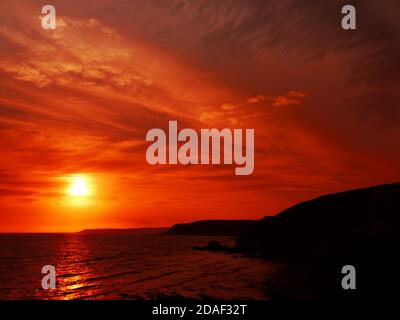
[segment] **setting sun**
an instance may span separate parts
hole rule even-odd
[[[79,197],[87,195],[89,191],[86,183],[84,179],[79,177],[80,178],[74,178],[73,184],[69,190],[69,193],[73,196],[79,196]]]

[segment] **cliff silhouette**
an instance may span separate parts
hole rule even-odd
[[[295,205],[272,217],[266,217],[254,223],[249,229],[237,238],[235,251],[256,255],[260,258],[288,263],[289,267],[281,278],[277,280],[274,298],[323,297],[343,297],[392,298],[397,296],[400,266],[398,261],[400,237],[399,223],[400,219],[400,182],[385,185],[353,190],[327,195]],[[341,285],[341,268],[345,265],[353,265],[357,271],[357,282],[358,286],[356,290],[344,291]]]
[[[240,235],[237,240],[237,249],[256,253],[265,258],[277,258],[286,260],[301,259],[310,256],[320,255],[339,256],[349,256],[365,254],[376,246],[385,244],[389,246],[398,239],[400,216],[400,182],[386,185],[353,190],[327,195],[308,201],[300,203],[283,211],[275,216],[266,217],[254,223],[247,232]]]
[[[235,247],[221,245],[216,241],[212,241],[205,247],[193,246],[195,250],[221,251],[259,258],[279,263],[283,266],[281,272],[275,275],[272,282],[267,283],[267,295],[273,299],[282,299],[365,298],[369,299],[386,298],[397,298],[398,294],[400,265],[398,261],[400,238],[400,182],[383,185],[351,190],[322,196],[293,206],[274,216],[265,217],[259,220],[207,220],[175,225],[169,229],[168,234],[196,235],[238,235]],[[357,286],[356,290],[344,290],[341,285],[341,281],[344,276],[341,272],[344,265],[354,266],[356,270]]]
[[[182,224],[175,224],[168,230],[167,234],[182,235],[199,235],[232,236],[237,236],[247,231],[251,227],[255,224],[255,221],[249,220],[203,220],[190,223]]]

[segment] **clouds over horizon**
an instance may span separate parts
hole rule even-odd
[[[109,195],[103,197],[118,206],[123,204],[133,210],[139,202],[148,212],[157,208],[168,212],[197,205],[199,200],[210,197],[206,210],[226,214],[236,206],[224,206],[236,190],[242,190],[243,196],[239,201],[252,213],[261,203],[273,212],[295,202],[323,193],[366,184],[381,183],[400,178],[398,167],[400,152],[396,147],[400,138],[399,81],[400,57],[398,3],[391,0],[383,7],[373,1],[355,1],[358,15],[358,30],[346,32],[339,28],[341,1],[327,4],[319,1],[182,1],[127,1],[115,4],[107,0],[86,1],[78,6],[67,1],[55,0],[59,25],[53,32],[40,29],[40,6],[30,1],[7,1],[0,3],[0,147],[2,151],[0,179],[0,199],[10,203],[26,200],[34,202],[46,197],[59,198],[60,185],[54,178],[78,172],[89,173],[110,184]],[[150,167],[145,161],[145,133],[152,128],[167,128],[169,120],[178,120],[179,128],[256,128],[256,169],[254,175],[241,180],[232,176],[232,167]],[[152,199],[152,192],[157,194],[158,199]],[[192,181],[190,187],[180,186]]]

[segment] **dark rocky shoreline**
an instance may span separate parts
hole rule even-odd
[[[232,247],[222,245],[215,241],[210,242],[206,247],[193,247],[193,249],[237,254],[285,263],[289,266],[280,279],[275,280],[275,297],[280,298],[374,298],[381,297],[396,298],[399,279],[398,247],[400,238],[399,228],[400,222],[400,182],[374,187],[352,190],[320,197],[316,199],[300,203],[283,211],[275,216],[266,217],[253,223],[248,229],[237,237],[236,245]],[[344,291],[341,287],[341,268],[345,265],[353,265],[357,271],[358,290]],[[297,288],[296,295],[291,288]]]

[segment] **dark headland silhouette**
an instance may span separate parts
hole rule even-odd
[[[269,216],[257,221],[247,221],[240,227],[241,221],[234,223],[236,230],[244,230],[237,238],[236,245],[232,248],[220,245],[215,241],[210,242],[207,248],[193,247],[199,250],[223,251],[243,254],[281,263],[286,266],[280,276],[269,284],[270,296],[277,299],[298,298],[386,298],[398,297],[400,267],[399,263],[400,225],[400,182],[384,185],[353,190],[322,196],[312,200],[300,203],[281,212],[275,216]],[[207,234],[211,229],[213,234],[218,234],[215,222],[204,221],[191,224],[174,226],[171,230],[180,234]],[[341,272],[344,265],[353,265],[356,270],[356,290],[344,290],[341,285],[341,281],[344,276]],[[225,234],[223,222],[219,222],[221,229],[220,235]],[[228,226],[233,222],[227,222]]]
[[[287,262],[290,266],[280,281],[276,280],[275,296],[284,298],[301,296],[305,297],[388,298],[398,297],[400,264],[399,265],[400,223],[400,182],[384,185],[347,191],[323,196],[316,199],[300,203],[283,211],[276,216],[266,217],[255,223],[253,227],[238,237],[235,251],[255,254],[265,259]],[[352,265],[356,268],[357,282],[357,290],[343,290],[341,283],[343,276],[340,271],[344,265]],[[284,286],[293,288],[283,290]]]
[[[255,224],[255,221],[249,220],[202,220],[184,224],[175,224],[168,230],[167,234],[184,235],[213,235],[234,236],[238,236],[246,231]]]
[[[275,216],[266,217],[256,222],[249,230],[238,237],[236,246],[238,250],[249,251],[259,254],[263,258],[275,258],[287,260],[294,260],[321,255],[340,256],[352,257],[356,248],[358,255],[362,253],[366,255],[374,248],[381,250],[384,243],[389,246],[399,237],[400,207],[400,182],[386,185],[353,190],[327,195],[308,201],[300,203],[283,211]]]

